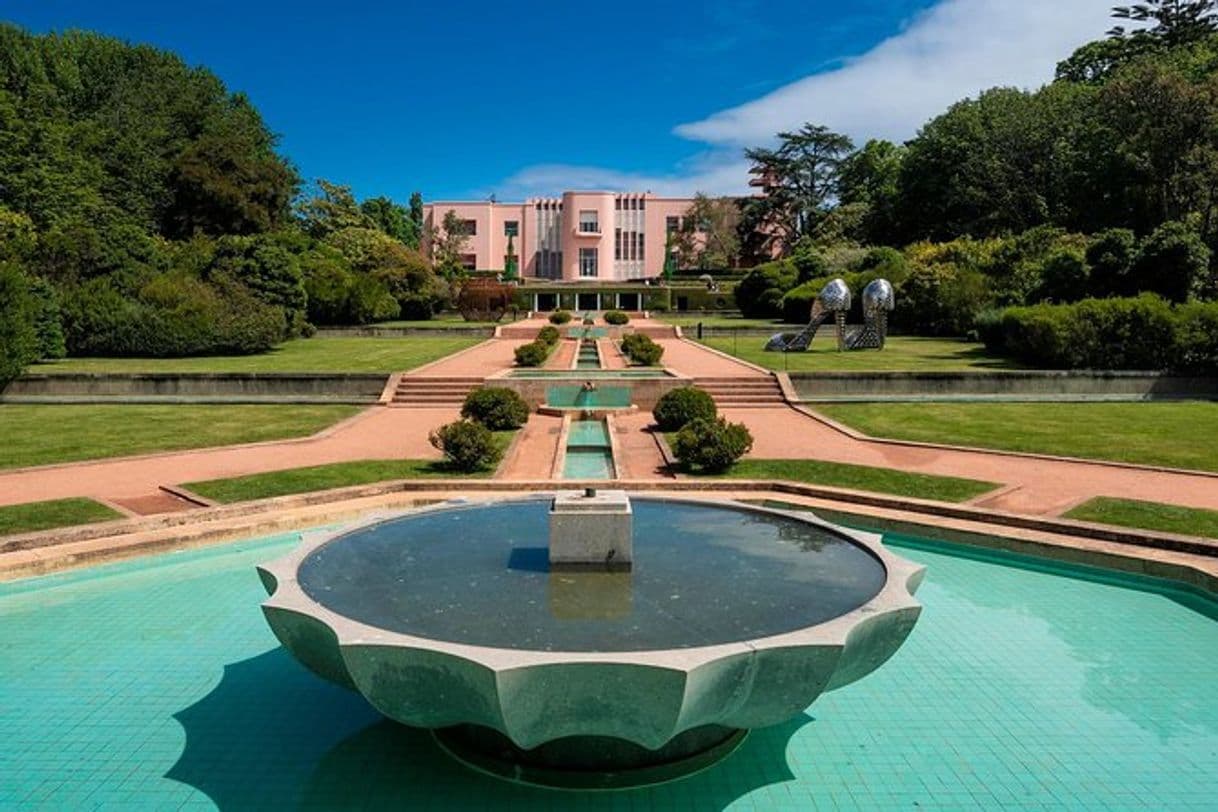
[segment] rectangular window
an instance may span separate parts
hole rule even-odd
[[[622,260],[622,229],[616,227],[615,232],[615,260]]]
[[[644,260],[644,232],[639,232],[637,236],[637,260]]]
[[[666,219],[666,233],[671,234],[679,230],[680,226],[680,217],[676,216],[668,216]]]
[[[460,233],[470,236],[475,236],[477,232],[477,222],[471,219],[461,220]]]
[[[519,222],[514,220],[510,221],[505,221],[504,226],[504,235],[514,237],[519,236]]]
[[[583,210],[579,212],[579,231],[582,233],[600,233],[597,210]]]
[[[476,270],[477,266],[477,259],[475,254],[463,254],[461,257],[461,265],[467,270]]]
[[[580,277],[586,278],[598,276],[597,261],[598,250],[595,248],[581,248],[579,250],[579,269]]]

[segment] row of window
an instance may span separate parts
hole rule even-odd
[[[615,198],[615,210],[645,210],[645,201],[641,198],[631,198],[624,200],[621,198]]]
[[[645,255],[644,244],[644,232],[629,230],[624,232],[619,227],[615,232],[615,260],[643,260]]]

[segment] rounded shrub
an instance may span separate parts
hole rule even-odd
[[[722,418],[709,419],[701,418],[687,423],[677,434],[673,444],[673,452],[685,470],[699,470],[706,473],[715,473],[725,471],[752,448],[753,439],[745,424],[731,423]]]
[[[528,421],[529,411],[527,403],[515,390],[504,387],[480,387],[470,392],[464,402],[461,412],[461,416],[479,423],[492,431],[516,429]]]
[[[486,469],[497,463],[502,455],[501,449],[496,445],[493,434],[487,427],[470,420],[460,420],[442,426],[430,433],[429,440],[432,446],[442,451],[447,462],[455,470],[468,473]]]
[[[619,310],[611,310],[604,313],[604,321],[608,324],[618,326],[627,324],[630,320],[628,315],[624,312]]]
[[[670,432],[679,430],[692,421],[700,419],[713,421],[717,416],[717,408],[712,397],[705,391],[693,386],[686,386],[668,391],[658,400],[653,412],[656,421],[661,431]]]
[[[538,367],[545,363],[551,351],[551,346],[539,340],[516,347],[514,353],[517,365],[528,367]]]
[[[563,310],[557,310],[550,314],[549,319],[550,322],[555,325],[561,325],[569,323],[572,319],[572,315],[569,311]]]
[[[555,326],[547,325],[540,330],[536,339],[549,346],[557,344],[561,337],[559,330]]]
[[[659,363],[664,351],[663,346],[654,341],[650,337],[639,334],[633,334],[629,343],[623,341],[623,349],[634,364],[646,366],[653,366]]]

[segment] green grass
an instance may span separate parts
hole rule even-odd
[[[432,319],[423,321],[415,320],[396,320],[375,323],[366,326],[380,328],[444,329],[460,327],[492,328],[499,325],[506,325],[514,322],[510,316],[506,316],[498,322],[486,321],[467,321],[459,314],[443,314]]]
[[[167,372],[171,373],[250,372],[385,373],[412,369],[478,343],[482,339],[466,336],[413,336],[400,338],[350,337],[300,339],[289,341],[264,354],[244,356],[213,356],[182,358],[73,358],[30,366],[29,373],[128,373]]]
[[[240,477],[189,483],[183,486],[199,495],[222,503],[229,503],[401,479],[461,477],[459,478],[486,478],[494,472],[490,469],[472,474],[452,471],[443,461],[427,460],[364,460],[270,472]],[[502,450],[506,448],[515,432],[496,432],[496,441]]]
[[[173,450],[262,441],[310,435],[358,412],[358,407],[327,405],[44,405],[0,404],[0,469]]]
[[[740,479],[778,479],[946,502],[962,502],[996,488],[997,484],[980,481],[907,472],[883,468],[813,460],[785,460],[745,459],[737,462],[728,472],[714,476],[719,478]]]
[[[64,499],[29,503],[0,507],[0,535],[33,532],[53,528],[92,523],[122,518],[122,514],[102,504],[87,498],[69,498]]]
[[[803,325],[786,324],[780,319],[756,318],[746,318],[739,315],[723,314],[690,315],[670,312],[654,314],[654,318],[664,323],[686,327],[695,327],[699,322],[708,327],[725,328],[759,328],[772,329],[776,332],[781,331],[792,331],[800,329]]]
[[[1183,507],[1152,502],[1104,497],[1097,497],[1067,512],[1065,518],[1111,525],[1214,538],[1218,538],[1218,511]]]
[[[1218,471],[1218,407],[1215,402],[1135,402],[1129,403],[884,403],[816,405],[817,410],[870,436],[1192,469]]]
[[[983,345],[962,340],[915,337],[890,337],[883,350],[838,351],[835,344],[821,337],[814,341],[809,351],[786,353],[764,351],[766,339],[760,336],[706,337],[701,343],[771,370],[798,372],[856,371],[955,371],[1018,368],[1012,361],[987,354]]]

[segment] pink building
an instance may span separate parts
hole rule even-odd
[[[597,191],[565,192],[561,198],[534,199],[523,203],[474,202],[435,202],[424,206],[425,225],[440,231],[447,211],[453,211],[460,218],[469,237],[462,263],[471,270],[501,270],[505,268],[509,235],[512,239],[519,272],[525,278],[579,282],[640,280],[662,275],[667,232],[678,229],[693,199],[657,197],[649,193],[621,193]]]

